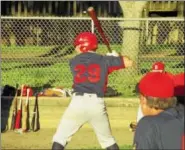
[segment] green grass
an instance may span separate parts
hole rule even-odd
[[[65,111],[70,102],[70,98],[44,97],[39,97],[39,109],[41,129],[37,132],[29,132],[25,134],[16,134],[15,132],[11,131],[2,134],[2,149],[20,149],[18,150],[25,149],[50,149],[52,144],[51,141],[53,136],[60,121],[62,115]],[[138,103],[138,99],[114,98],[106,98],[105,101],[112,131],[112,133],[118,144],[121,149],[132,149],[133,135],[135,134],[129,130],[129,123],[135,119],[137,113]],[[100,149],[101,147],[99,143],[96,135],[91,125],[86,123],[72,138],[65,149]],[[34,104],[34,97],[30,97],[30,111],[33,110]],[[11,116],[8,120],[11,121]],[[9,112],[12,113],[12,110]]]
[[[133,146],[131,145],[122,145],[124,146],[120,146],[120,150],[123,150],[121,149],[126,150],[133,150]]]

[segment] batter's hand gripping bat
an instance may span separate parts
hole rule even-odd
[[[21,93],[19,102],[19,106],[17,111],[15,125],[15,129],[20,129],[21,128],[22,120],[22,98],[24,85],[22,85],[21,89]]]
[[[110,47],[109,43],[105,35],[101,25],[98,19],[94,9],[93,7],[89,7],[87,11],[88,11],[89,15],[93,21],[96,27],[102,38],[104,43],[107,47],[108,50],[111,54],[112,51]]]
[[[30,90],[31,89],[27,88],[27,95],[26,100],[24,104],[23,112],[22,127],[23,132],[27,132],[30,128],[29,117],[29,96]]]
[[[31,122],[32,129],[34,132],[38,131],[40,128],[39,114],[38,101],[38,93],[37,93],[35,98],[35,102],[33,114],[32,123]]]
[[[15,129],[15,125],[17,110],[17,103],[18,89],[18,83],[16,86],[16,91],[13,101],[13,111],[12,115],[11,124],[10,130],[14,130]]]

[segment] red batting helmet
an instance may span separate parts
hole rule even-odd
[[[98,47],[98,43],[96,35],[90,32],[83,32],[79,34],[78,34],[75,39],[74,41],[74,45],[75,47],[79,45],[82,45],[80,46],[80,50],[81,52],[96,51],[97,47]]]

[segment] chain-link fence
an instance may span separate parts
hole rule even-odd
[[[47,17],[43,18],[39,17],[22,18],[10,17],[1,17],[1,55],[2,85],[8,84],[15,86],[16,83],[23,84],[27,84],[34,87],[38,87],[42,88],[48,86],[54,87],[59,86],[70,88],[72,85],[72,76],[68,65],[69,59],[76,55],[72,44],[75,36],[80,32],[89,31],[94,32],[97,34],[99,41],[99,47],[97,52],[103,54],[107,52],[106,47],[103,43],[101,38],[90,18],[61,18]],[[150,71],[152,63],[156,61],[161,61],[165,62],[167,71],[174,73],[184,72],[184,19],[135,19],[113,18],[100,18],[103,29],[110,42],[111,48],[129,56],[137,62],[137,70],[134,71],[126,75],[123,75],[126,70],[115,72],[110,75],[108,85],[122,93],[128,95],[132,94],[135,85],[143,74]]]

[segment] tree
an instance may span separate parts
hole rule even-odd
[[[119,82],[120,87],[116,87],[121,93],[129,95],[133,95],[135,90],[135,87],[138,81],[139,76],[138,75],[137,65],[138,63],[137,59],[139,50],[140,37],[141,31],[141,22],[138,20],[129,20],[127,19],[137,18],[141,18],[142,16],[143,10],[147,2],[145,1],[119,1],[123,14],[125,20],[119,24],[122,27],[123,31],[123,40],[122,51],[121,53],[130,57],[135,63],[134,67],[129,68],[122,71],[120,71],[121,80],[120,78],[116,78],[117,81],[114,82],[117,83]],[[131,81],[129,77],[133,77]],[[123,89],[122,87],[124,87],[124,91]]]
[[[124,22],[121,22],[120,25],[122,26],[123,30],[123,45],[122,54],[127,55],[133,60],[137,63],[137,58],[139,50],[139,44],[141,29],[141,22],[138,20],[124,20]],[[147,1],[119,1],[119,3],[122,9],[124,18],[126,19],[137,18],[142,18],[143,10],[147,3]],[[128,69],[128,72],[137,74],[136,69]]]

